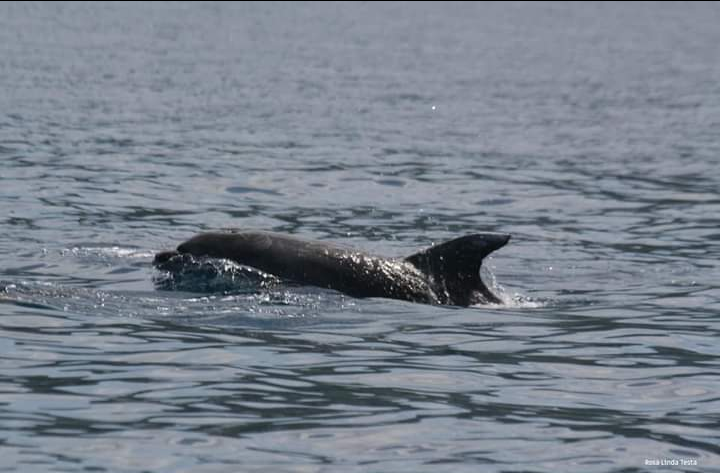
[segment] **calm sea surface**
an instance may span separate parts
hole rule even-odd
[[[720,4],[184,3],[5,3],[0,4],[0,471],[45,472],[553,472],[720,471]],[[511,232],[512,242],[488,259],[482,273],[506,301],[501,306],[438,307],[381,299],[360,300],[318,288],[288,287],[257,293],[236,285],[223,274],[198,286],[167,288],[151,257],[200,231],[227,227],[266,229],[350,245],[387,256],[403,256],[443,240],[478,231]]]

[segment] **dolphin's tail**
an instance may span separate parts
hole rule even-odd
[[[441,298],[446,297],[449,304],[465,306],[481,303],[501,303],[500,299],[487,288],[480,277],[480,269],[483,259],[492,252],[504,246],[510,239],[510,234],[494,233],[481,233],[465,236],[431,247],[406,258],[406,260],[418,269],[432,278]]]

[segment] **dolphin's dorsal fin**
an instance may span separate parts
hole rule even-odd
[[[457,238],[441,244],[433,246],[404,259],[432,278],[434,283],[448,299],[448,303],[456,305],[470,305],[480,302],[488,302],[499,303],[500,301],[482,282],[479,272],[483,259],[492,252],[504,246],[510,240],[510,235],[499,233],[478,233]]]

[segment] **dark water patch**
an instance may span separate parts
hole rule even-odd
[[[227,192],[235,194],[248,194],[257,193],[278,196],[282,196],[281,192],[272,191],[274,190],[247,187],[236,186],[232,187],[225,188]]]

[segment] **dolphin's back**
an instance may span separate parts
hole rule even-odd
[[[500,302],[482,283],[479,274],[482,258],[507,242],[509,235],[487,233],[466,236],[430,248],[404,259],[395,259],[373,256],[351,249],[319,241],[306,240],[283,234],[268,232],[247,231],[243,232],[213,232],[200,234],[179,245],[176,252],[167,252],[156,255],[157,264],[177,253],[228,259],[295,282],[338,290],[354,297],[384,297],[434,304],[468,305],[480,302]]]
[[[429,303],[438,302],[424,274],[408,262],[369,255],[350,248],[319,241],[307,240],[273,232],[248,231],[244,232],[212,232],[200,234],[178,246],[178,253],[228,259],[242,265],[250,266],[282,278],[300,283],[338,290],[354,297],[387,297]]]

